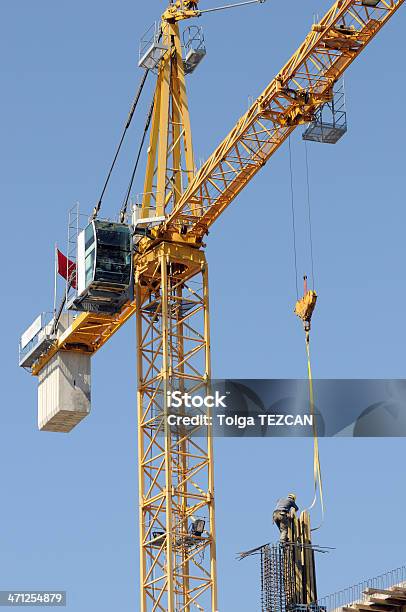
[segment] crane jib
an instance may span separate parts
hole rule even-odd
[[[318,24],[314,24],[304,42],[284,67],[200,169],[184,193],[177,207],[173,210],[165,224],[165,230],[178,231],[182,226],[187,228],[187,232],[198,239],[204,236],[210,226],[276,151],[298,125],[308,122],[314,113],[328,98],[336,81],[402,4],[405,0],[398,0],[372,7],[370,2],[363,3],[359,0],[337,1]]]

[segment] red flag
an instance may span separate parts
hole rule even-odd
[[[77,287],[76,278],[76,263],[70,260],[61,252],[57,249],[58,273],[64,278],[69,281],[71,286],[75,289]]]

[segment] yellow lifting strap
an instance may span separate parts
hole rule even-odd
[[[306,346],[308,365],[309,392],[310,406],[310,413],[312,417],[313,427],[314,451],[313,471],[314,475],[314,497],[309,509],[311,509],[315,506],[317,499],[317,487],[319,490],[322,518],[320,525],[317,527],[312,529],[312,531],[319,529],[322,525],[324,520],[324,503],[321,471],[317,426],[314,404],[313,382],[312,375],[310,353],[310,336],[309,331],[306,331]]]
[[[310,338],[311,318],[315,308],[317,300],[317,296],[316,292],[307,289],[307,278],[305,275],[304,280],[304,297],[297,301],[295,309],[295,313],[302,321],[304,325],[308,370],[310,409],[310,413],[312,417],[314,446],[313,477],[314,475],[314,498],[308,510],[312,509],[315,505],[317,500],[317,489],[319,490],[322,518],[320,525],[311,531],[314,531],[320,528],[324,520],[324,502],[318,439],[314,400],[314,395],[310,351]]]

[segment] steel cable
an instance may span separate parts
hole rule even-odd
[[[313,291],[315,286],[314,265],[313,245],[312,224],[311,206],[310,187],[309,165],[308,154],[308,149],[307,142],[305,139],[305,151],[306,165],[307,187],[307,197],[308,219],[309,229],[310,251],[311,258],[312,278],[312,285]]]
[[[131,177],[130,181],[123,204],[120,211],[120,222],[124,223],[126,213],[130,196],[136,173],[142,152],[145,141],[151,121],[155,102],[155,99],[153,99],[149,111],[144,129],[143,135],[141,141],[135,163]]]
[[[295,209],[294,202],[293,172],[292,161],[291,138],[290,134],[288,139],[289,147],[289,156],[290,178],[291,200],[292,223],[293,237],[294,265],[295,269],[295,275],[296,293],[297,299],[299,299],[298,280],[297,254],[296,235]]]
[[[122,135],[115,153],[115,155],[106,179],[100,196],[98,202],[95,207],[92,214],[92,219],[96,218],[101,208],[103,198],[105,193],[113,171],[120,152],[127,132],[129,128],[140,98],[149,72],[149,68],[146,68],[140,84],[129,113]]]

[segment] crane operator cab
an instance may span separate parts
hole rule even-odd
[[[69,301],[68,308],[81,311],[113,314],[119,312],[124,304],[133,298],[132,247],[131,229],[129,225],[99,220],[94,220],[78,235],[77,252],[77,291],[75,296]]]

